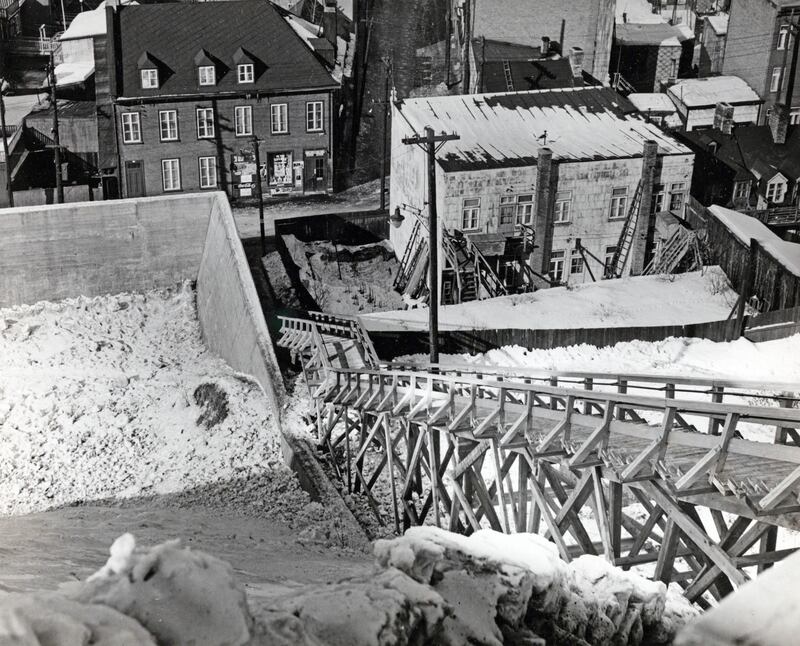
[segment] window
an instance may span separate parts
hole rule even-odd
[[[563,191],[561,192],[557,192],[555,198],[554,221],[556,223],[566,223],[570,222],[571,204],[572,195],[571,191]]]
[[[177,110],[164,110],[159,112],[159,123],[160,141],[174,141],[178,140],[178,133]]]
[[[178,159],[166,159],[161,161],[162,169],[162,185],[164,191],[173,191],[180,190],[181,186],[180,171],[180,163]]]
[[[200,66],[198,69],[198,79],[199,85],[204,86],[212,86],[216,84],[215,68],[212,64],[207,66]]]
[[[786,184],[781,180],[778,180],[771,182],[767,185],[766,196],[767,201],[773,203],[779,203],[783,202],[784,197],[786,190]]]
[[[552,281],[557,282],[563,282],[565,250],[559,250],[557,251],[553,250],[550,255],[550,265],[549,274]]]
[[[462,230],[473,230],[479,228],[480,198],[468,198],[463,200],[462,219]]]
[[[214,121],[213,108],[199,108],[196,110],[197,120],[197,135],[198,139],[214,138]]]
[[[780,28],[778,37],[777,46],[777,50],[783,50],[787,48],[789,37],[789,25],[782,25]]]
[[[683,207],[685,192],[685,183],[673,183],[670,187],[670,194],[669,211],[680,211]]]
[[[663,184],[655,184],[653,188],[651,206],[651,211],[654,213],[661,213],[664,209],[664,198],[665,192]]]
[[[605,248],[604,267],[604,273],[608,272],[612,265],[614,256],[616,252],[617,246],[608,246]]]
[[[516,196],[500,196],[499,219],[499,225],[507,225],[514,224],[514,220],[516,212]]]
[[[779,92],[782,88],[782,77],[783,67],[778,66],[773,68],[771,79],[770,88],[770,92]]]
[[[619,219],[624,218],[626,214],[627,198],[627,187],[618,187],[612,189],[612,193],[609,216],[610,219]]]
[[[270,106],[271,122],[271,132],[274,134],[288,133],[287,104],[273,104]]]
[[[584,269],[584,261],[580,251],[573,251],[570,260],[570,274],[573,275],[578,274],[582,274]]]
[[[254,82],[254,66],[251,62],[237,65],[237,73],[238,83],[250,83]]]
[[[789,125],[800,125],[800,108],[793,108],[790,110],[789,121]]]
[[[319,101],[305,103],[306,107],[307,131],[312,132],[323,131],[323,102]]]
[[[141,80],[141,87],[144,89],[154,89],[159,87],[158,78],[158,73],[157,69],[151,68],[140,70]]]
[[[199,168],[200,188],[215,188],[217,185],[217,172],[216,157],[199,157]]]
[[[317,180],[324,180],[325,176],[325,159],[321,157],[316,157],[314,160],[314,178]]]
[[[253,134],[252,125],[252,106],[236,106],[234,112],[235,120],[235,136],[247,136]]]
[[[746,200],[749,198],[750,188],[750,182],[746,181],[742,181],[740,182],[736,182],[734,186],[734,192],[733,196],[735,200]]]
[[[141,143],[142,141],[141,137],[140,116],[138,112],[127,112],[121,114],[122,118],[123,142],[127,144],[134,143]]]
[[[517,203],[516,222],[519,224],[531,224],[533,213],[533,197],[532,193],[527,195],[521,195],[517,196]]]

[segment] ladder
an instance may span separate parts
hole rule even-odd
[[[515,90],[509,60],[503,60],[503,67],[506,85],[508,91],[512,92]]]
[[[605,278],[617,278],[621,277],[626,263],[637,225],[642,192],[642,180],[639,180],[633,199],[625,219],[621,233],[610,264],[606,268],[604,275]]]
[[[397,274],[394,280],[393,285],[394,289],[400,292],[403,292],[408,283],[409,279],[413,272],[415,264],[419,257],[418,250],[421,226],[420,220],[416,219],[411,234],[401,259]]]

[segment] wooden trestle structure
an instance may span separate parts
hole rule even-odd
[[[489,368],[381,364],[357,320],[314,314],[308,320],[283,317],[280,344],[299,356],[317,409],[319,440],[331,453],[343,483],[351,491],[366,494],[377,514],[380,488],[389,490],[396,529],[426,523],[466,534],[486,526],[502,532],[538,532],[547,536],[567,561],[581,554],[601,554],[620,567],[646,566],[652,578],[681,585],[689,599],[704,605],[736,588],[753,575],[794,550],[778,546],[780,529],[800,529],[800,410],[795,407],[800,386],[664,377],[570,373],[503,372]],[[749,441],[745,436],[766,429],[773,441]]]

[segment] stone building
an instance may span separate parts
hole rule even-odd
[[[626,272],[640,273],[654,249],[657,215],[670,211],[681,214],[690,186],[694,157],[689,149],[637,114],[634,107],[612,89],[590,87],[511,93],[434,97],[396,102],[392,122],[391,211],[396,213],[390,239],[399,258],[403,256],[419,219],[426,222],[427,177],[425,152],[415,145],[403,145],[403,140],[430,127],[436,132],[454,132],[460,139],[443,143],[435,155],[436,201],[440,229],[459,232],[483,248],[483,256],[497,256],[494,267],[500,274],[505,257],[501,247],[528,230],[535,238],[534,248],[524,260],[543,283],[584,282],[602,276],[605,262],[613,255],[629,212],[638,211],[637,231]],[[589,253],[587,262],[580,248]]]

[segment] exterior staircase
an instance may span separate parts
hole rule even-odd
[[[694,254],[692,268],[702,262],[695,233],[679,225],[669,239],[660,246],[655,255],[643,272],[644,275],[673,273],[689,252]]]

